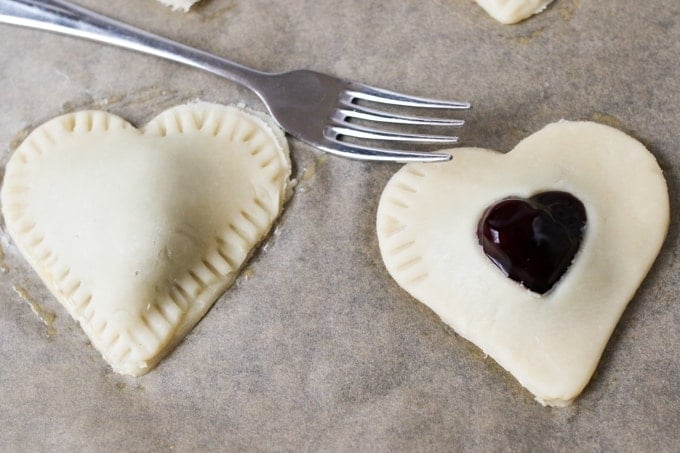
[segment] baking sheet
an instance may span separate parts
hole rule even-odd
[[[447,0],[383,2],[371,0],[205,0],[188,14],[174,13],[152,0],[78,1],[81,5],[268,72],[307,67],[379,86],[422,95],[473,101],[464,135],[465,144],[508,151],[522,138],[559,118],[594,120],[617,126],[645,143],[663,167],[671,195],[671,228],[662,252],[619,323],[590,384],[575,404],[563,409],[543,408],[503,369],[441,323],[433,313],[402,291],[383,269],[373,228],[379,193],[399,165],[356,162],[328,156],[291,139],[299,186],[276,230],[239,279],[189,335],[154,371],[139,379],[114,374],[20,256],[2,228],[0,294],[0,450],[147,450],[396,450],[678,450],[680,410],[680,274],[677,195],[680,185],[677,134],[680,116],[680,3],[663,0],[633,1],[556,0],[545,12],[513,27],[497,24],[472,2]],[[3,163],[28,131],[53,116],[78,109],[102,108],[142,125],[165,108],[195,99],[263,108],[251,92],[206,73],[131,52],[43,32],[0,26],[0,151]]]

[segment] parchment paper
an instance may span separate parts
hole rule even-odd
[[[558,0],[545,12],[513,27],[497,24],[471,1],[277,0],[205,0],[188,14],[174,13],[153,0],[79,0],[79,4],[157,33],[266,71],[310,68],[404,92],[474,102],[464,133],[465,144],[508,151],[523,137],[558,119],[591,119],[615,125],[645,143],[663,166],[671,195],[671,229],[660,256],[619,323],[590,384],[576,403],[565,409],[543,408],[503,369],[441,323],[435,315],[396,286],[383,267],[373,227],[379,193],[399,165],[356,162],[328,156],[291,139],[298,188],[276,230],[239,279],[189,335],[154,371],[138,379],[114,374],[20,256],[2,227],[3,271],[0,275],[0,451],[192,451],[203,450],[294,451],[381,450],[395,451],[490,450],[549,450],[671,451],[680,449],[680,290],[679,225],[680,155],[677,142],[680,119],[680,2],[664,0]],[[127,51],[43,32],[0,26],[0,149],[3,165],[25,133],[49,118],[74,109],[102,108],[142,125],[165,108],[194,99],[264,108],[250,91],[200,71]]]

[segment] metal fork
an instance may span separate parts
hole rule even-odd
[[[302,70],[280,73],[267,73],[255,70],[205,52],[144,31],[62,0],[0,0],[0,22],[61,33],[127,48],[193,66],[229,79],[250,89],[258,95],[279,125],[292,136],[329,153],[354,159],[382,161],[442,161],[452,158],[448,153],[416,152],[364,145],[364,143],[382,141],[423,144],[450,145],[458,142],[457,136],[398,132],[394,129],[367,127],[364,123],[377,123],[412,127],[427,126],[462,126],[464,120],[447,118],[451,114],[437,117],[426,117],[393,113],[386,105],[420,109],[465,110],[471,108],[468,102],[450,102],[405,95],[345,80],[314,71]],[[365,103],[381,105],[380,109],[368,107]]]

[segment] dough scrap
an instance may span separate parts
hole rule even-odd
[[[453,161],[442,164],[408,164],[395,174],[384,189],[377,213],[377,231],[380,250],[387,270],[401,287],[436,313],[459,334],[474,343],[506,369],[544,405],[566,406],[579,394],[590,379],[616,323],[654,261],[663,243],[669,224],[669,201],[666,183],[655,159],[642,144],[617,129],[595,123],[562,121],[548,126],[519,143],[514,150],[506,154],[479,148],[452,149]],[[528,197],[547,190],[567,191],[580,199],[586,207],[588,221],[581,247],[568,271],[550,292],[539,296],[506,277],[484,253],[477,240],[476,229],[484,210],[493,203],[509,196]]]
[[[491,17],[504,24],[513,24],[543,11],[554,0],[475,0]]]
[[[34,130],[14,153],[7,166],[2,193],[2,209],[9,232],[17,246],[53,294],[81,326],[95,347],[118,373],[137,375],[146,373],[183,338],[231,284],[251,252],[272,227],[290,193],[291,162],[284,134],[268,120],[236,108],[204,103],[177,106],[160,114],[142,129],[137,129],[121,118],[102,111],[84,111],[56,117]]]
[[[192,6],[200,0],[157,0],[167,6],[171,7],[173,11],[174,10],[181,10],[187,13]]]

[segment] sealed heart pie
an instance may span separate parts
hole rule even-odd
[[[116,372],[133,375],[145,374],[186,335],[232,282],[253,249],[269,231],[290,192],[291,166],[287,142],[282,132],[266,119],[235,108],[196,102],[165,111],[140,130],[119,117],[100,111],[86,111],[60,116],[36,128],[16,150],[7,165],[2,192],[2,208],[8,230],[20,250],[58,300],[74,318]]]
[[[376,218],[379,245],[386,268],[400,286],[439,315],[441,319],[503,366],[544,405],[564,406],[572,401],[589,381],[615,325],[653,263],[663,243],[669,223],[669,200],[666,184],[656,160],[642,144],[618,130],[596,123],[563,121],[548,126],[519,143],[514,150],[506,154],[484,149],[466,148],[452,149],[453,161],[442,164],[408,164],[392,177],[382,194]]]

